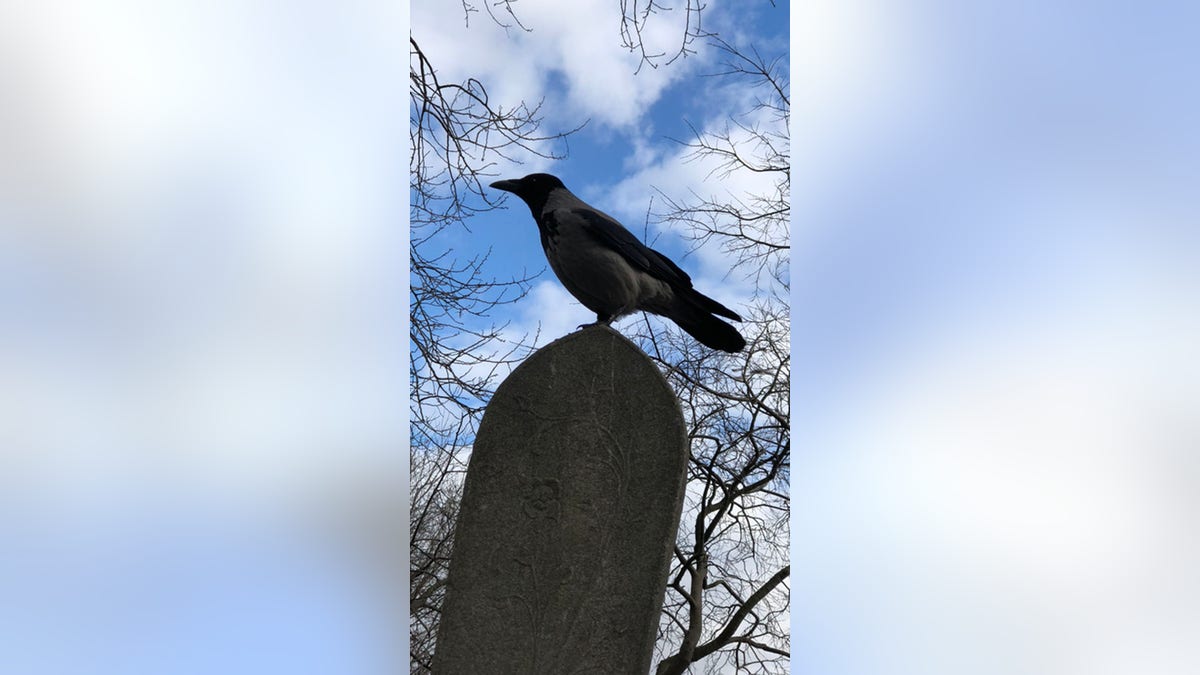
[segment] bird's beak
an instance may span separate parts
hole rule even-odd
[[[491,183],[490,187],[500,190],[516,193],[518,186],[518,180],[502,180]]]

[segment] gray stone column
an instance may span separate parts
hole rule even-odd
[[[686,481],[686,434],[678,402],[663,376],[634,344],[608,327],[592,327],[568,335],[537,351],[511,374],[497,390],[480,425],[466,477],[434,663],[436,675],[492,675],[639,674],[649,670]]]

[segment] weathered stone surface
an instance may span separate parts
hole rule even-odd
[[[609,328],[595,327],[573,333],[539,350],[509,376],[497,391],[482,420],[467,473],[434,665],[436,675],[563,675],[569,673],[604,675],[648,672],[684,490],[687,456],[685,431],[678,403],[662,375],[636,346]]]

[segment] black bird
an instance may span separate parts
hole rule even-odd
[[[566,289],[586,307],[597,314],[597,323],[608,325],[617,318],[641,310],[669,318],[704,345],[731,353],[741,351],[746,342],[734,327],[718,318],[714,314],[736,321],[742,320],[738,314],[694,289],[690,277],[667,257],[643,244],[614,218],[590,206],[570,192],[558,178],[550,174],[536,173],[517,179],[496,181],[490,187],[514,193],[529,206],[539,229],[541,242],[550,266]]]

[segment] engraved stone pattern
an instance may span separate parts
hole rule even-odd
[[[501,675],[632,674],[648,672],[683,496],[687,458],[686,437],[678,402],[661,374],[637,347],[608,327],[592,327],[566,336],[539,350],[516,369],[497,390],[482,420],[467,473],[433,671],[439,675]]]

